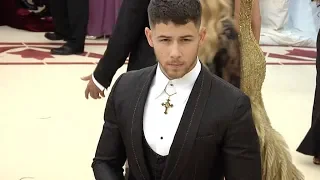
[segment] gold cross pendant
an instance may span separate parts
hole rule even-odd
[[[170,103],[170,99],[168,98],[165,103],[162,103],[162,106],[166,107],[165,108],[164,114],[168,114],[168,109],[173,107],[173,104]]]

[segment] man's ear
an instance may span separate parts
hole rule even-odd
[[[205,27],[201,27],[199,34],[200,38],[200,43],[198,44],[202,45],[206,37],[206,28]]]
[[[152,30],[147,27],[145,29],[145,34],[149,44],[151,47],[154,47],[152,39]]]

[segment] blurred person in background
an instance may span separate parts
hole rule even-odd
[[[90,0],[89,3],[89,18],[87,30],[87,39],[95,39],[103,37],[109,37],[112,33],[113,28],[117,18],[118,12],[120,8],[122,1],[123,0]]]
[[[317,40],[316,47],[317,47],[316,68],[317,73],[316,78],[316,83],[314,101],[313,107],[312,118],[311,126],[308,132],[302,142],[297,149],[298,152],[308,155],[313,156],[313,163],[317,165],[320,165],[320,86],[319,88],[320,82],[320,30],[318,31]],[[319,8],[320,4],[320,0],[311,0],[317,3],[317,7]]]
[[[49,9],[49,5],[48,0],[3,0],[0,4],[0,25],[5,25],[13,28],[20,29],[28,31],[37,32],[43,32],[52,31],[54,28],[51,17]]]
[[[53,22],[55,27],[54,32],[50,33],[49,32],[45,33],[45,37],[50,40],[65,40],[66,42],[62,47],[56,48],[51,49],[51,54],[62,55],[80,54],[84,52],[85,38],[87,33],[87,29],[89,9],[89,0],[50,0],[50,8],[53,20]]]
[[[203,25],[207,30],[207,37],[204,44],[205,50],[200,58],[202,60],[207,60],[206,63],[210,65],[214,63],[210,57],[214,56],[213,51],[215,46],[222,46],[216,42],[221,42],[221,38],[216,34],[228,34],[230,31],[221,31],[227,22],[233,22],[229,15],[233,14],[235,22],[235,26],[239,34],[239,46],[229,46],[229,52],[238,52],[240,46],[239,60],[231,59],[230,64],[231,67],[237,67],[240,63],[240,68],[231,68],[239,71],[240,89],[250,97],[253,117],[259,137],[260,143],[262,165],[261,169],[263,173],[262,178],[264,180],[303,180],[304,178],[302,174],[293,163],[291,155],[285,140],[272,126],[267,113],[265,109],[261,90],[264,82],[266,70],[266,64],[264,55],[259,45],[260,30],[261,24],[259,0],[208,0],[201,0],[203,9]],[[229,38],[233,40],[238,38]],[[230,42],[236,43],[235,40]],[[231,44],[229,41],[227,44]]]
[[[128,71],[141,69],[155,64],[156,62],[155,56],[153,50],[149,45],[145,36],[144,31],[145,27],[149,27],[147,12],[147,8],[150,0],[123,0],[119,10],[119,13],[112,34],[109,39],[107,47],[103,55],[93,73],[81,79],[88,82],[85,92],[85,97],[88,99],[90,95],[94,99],[99,99],[104,96],[104,89],[109,87],[115,74],[119,68],[123,66],[123,65],[129,55],[129,61],[127,69]]]

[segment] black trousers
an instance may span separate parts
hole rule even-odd
[[[315,95],[314,100],[313,110],[312,119],[312,124],[314,144],[314,154],[320,158],[320,30],[318,31],[317,44],[317,51],[316,68],[317,72],[316,81]]]
[[[311,127],[308,132],[304,139],[298,148],[297,151],[307,155],[318,156],[316,157],[320,158],[320,31],[319,29],[317,40],[317,48],[316,69],[317,73],[316,77],[316,81],[315,94],[313,107]]]
[[[51,12],[53,18],[53,22],[55,26],[55,33],[61,35],[67,39],[67,44],[73,48],[78,49],[84,49],[85,38],[87,33],[87,28],[89,12],[89,0],[50,0],[50,4]]]

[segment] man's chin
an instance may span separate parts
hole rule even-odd
[[[169,78],[170,79],[178,79],[182,77],[181,73],[170,73],[168,74]]]

